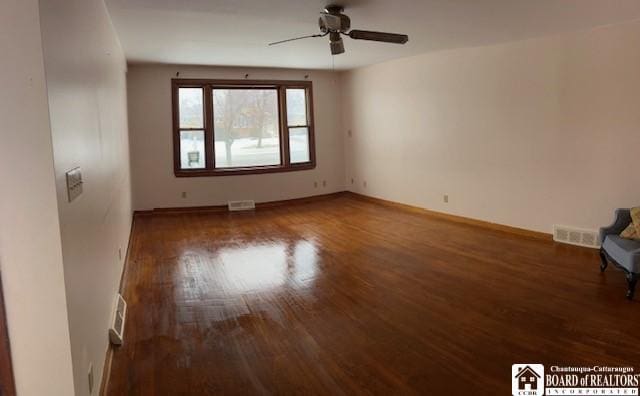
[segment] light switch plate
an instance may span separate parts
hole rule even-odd
[[[77,198],[83,191],[83,184],[81,171],[82,170],[78,167],[66,172],[66,176],[68,195],[68,199],[70,203]]]

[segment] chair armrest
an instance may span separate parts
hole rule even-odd
[[[601,245],[604,241],[604,240],[607,235],[615,234],[616,235],[621,233],[632,221],[630,213],[630,209],[626,208],[620,208],[615,210],[615,219],[613,223],[609,226],[600,228],[599,237]]]

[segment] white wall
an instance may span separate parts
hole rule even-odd
[[[68,396],[73,394],[73,382],[59,225],[53,169],[53,162],[37,0],[10,0],[3,2],[0,14],[0,87],[0,119],[2,123],[0,151],[0,261],[17,393],[22,396]]]
[[[75,389],[77,395],[88,394],[87,366],[93,361],[95,388],[99,388],[108,343],[107,330],[110,323],[113,300],[118,289],[123,263],[117,254],[120,247],[125,254],[131,225],[131,199],[126,106],[126,62],[102,0],[41,0],[40,6],[45,65],[48,89],[62,245]],[[81,167],[84,180],[84,193],[70,204],[67,199],[65,172],[77,166]]]
[[[152,65],[129,65],[128,90],[132,176],[134,192],[134,209],[142,210],[164,207],[199,206],[226,204],[227,200],[242,199],[252,199],[261,202],[303,197],[344,190],[344,164],[342,136],[340,132],[340,112],[338,74],[330,72],[272,69],[228,68]],[[172,115],[171,98],[171,79],[176,77],[178,71],[182,78],[242,79],[248,72],[251,79],[303,80],[306,73],[313,83],[315,130],[317,165],[316,169],[304,171],[254,175],[180,178],[174,177],[173,168]],[[187,192],[187,198],[180,197],[182,192]],[[327,183],[326,187],[321,186],[324,179]],[[319,187],[313,187],[316,180]]]
[[[638,175],[638,150],[640,142],[640,23],[636,22],[583,32],[494,46],[446,51],[397,60],[347,72],[342,77],[344,89],[344,130],[352,130],[352,137],[345,136],[348,187],[357,192],[449,213],[549,233],[553,224],[595,228],[611,222],[614,208],[640,204],[640,179]],[[443,194],[449,194],[449,204],[443,202]]]

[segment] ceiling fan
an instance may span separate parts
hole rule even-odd
[[[325,8],[324,12],[320,12],[320,17],[318,22],[321,33],[288,39],[271,43],[269,45],[275,45],[302,39],[316,37],[323,37],[329,35],[330,41],[330,47],[332,55],[340,54],[345,52],[344,44],[341,35],[345,35],[353,39],[360,40],[366,40],[390,43],[399,44],[405,44],[408,40],[408,36],[404,34],[400,34],[360,30],[350,30],[350,19],[347,15],[343,14],[344,8],[338,5],[330,5]]]

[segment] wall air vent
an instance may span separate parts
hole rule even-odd
[[[228,201],[228,210],[231,211],[238,211],[251,210],[255,209],[255,201],[251,200],[242,200],[240,201]]]
[[[554,241],[575,245],[593,248],[598,248],[600,247],[598,235],[598,231],[582,229],[564,226],[554,225],[553,236]]]
[[[125,301],[121,295],[117,293],[111,328],[109,330],[109,338],[111,343],[115,345],[121,345],[123,342],[123,337],[126,314],[127,305]]]

